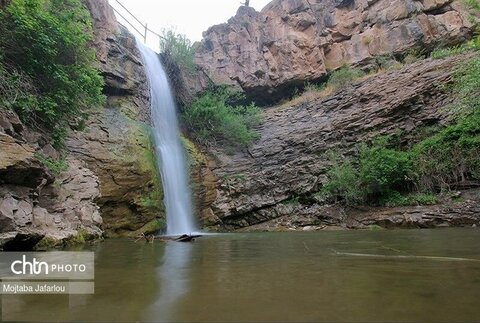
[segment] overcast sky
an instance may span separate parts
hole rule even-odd
[[[208,29],[208,27],[225,22],[234,15],[243,0],[137,0],[117,0],[121,3],[133,13],[140,21],[148,23],[149,28],[155,31],[159,32],[164,28],[174,27],[180,33],[185,34],[191,41],[199,41],[202,37],[202,32]],[[250,5],[259,11],[272,0],[250,0]],[[156,37],[150,34],[147,42],[149,46],[156,50],[158,41]],[[126,17],[125,10],[119,6],[116,0],[109,0],[110,4],[122,14]],[[126,25],[118,15],[117,16],[119,22]],[[142,29],[139,25],[137,29]]]

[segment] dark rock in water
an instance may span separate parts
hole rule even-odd
[[[28,234],[22,233],[18,233],[13,238],[6,240],[8,241],[3,241],[3,243],[0,247],[4,251],[30,251],[34,249],[35,245],[43,239],[45,235],[40,233],[32,233]]]
[[[181,242],[192,242],[197,238],[202,236],[200,235],[190,235],[184,234],[174,239],[174,241]]]

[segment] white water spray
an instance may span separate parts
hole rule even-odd
[[[157,165],[161,174],[164,191],[167,220],[167,235],[175,235],[188,234],[197,231],[193,217],[191,202],[191,195],[187,180],[186,165],[184,155],[184,150],[179,137],[175,102],[171,91],[166,73],[157,54],[145,46],[137,39],[138,47],[142,55],[147,75],[149,80],[151,97],[151,112],[153,123],[153,129],[157,159]]]

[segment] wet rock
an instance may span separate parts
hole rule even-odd
[[[92,171],[97,178],[100,194],[95,200],[101,210],[95,210],[89,206],[68,211],[69,217],[99,224],[110,234],[127,234],[135,231],[164,213],[162,202],[163,196],[160,180],[157,173],[153,150],[150,143],[150,125],[149,92],[148,83],[134,36],[118,24],[112,9],[106,0],[84,0],[93,18],[96,53],[100,63],[99,67],[106,83],[107,105],[90,116],[85,131],[74,131],[66,141],[67,150],[77,159],[85,163],[86,168]]]
[[[227,226],[230,230],[249,231],[278,231],[284,229],[290,229],[306,231],[317,230],[377,229],[408,228],[439,228],[465,226],[476,227],[480,222],[480,189],[471,189],[463,192],[470,198],[466,201],[460,202],[450,199],[445,199],[438,205],[400,207],[366,207],[346,208],[339,205],[323,205],[315,204],[307,207],[299,205],[293,214],[282,214],[278,217],[267,218],[265,221],[244,227],[241,222],[231,222]]]
[[[31,232],[29,233],[16,233],[12,235],[8,236],[0,234],[0,248],[4,251],[31,251],[35,246],[38,242],[44,238],[44,235],[38,232]]]

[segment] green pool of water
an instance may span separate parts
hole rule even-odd
[[[96,254],[95,295],[46,296],[30,295],[2,297],[2,316],[4,320],[81,321],[206,321],[210,322],[243,321],[480,321],[480,229],[440,229],[434,230],[420,230],[266,233],[233,234],[203,237],[192,243],[135,243],[129,240],[109,240],[93,248]]]

